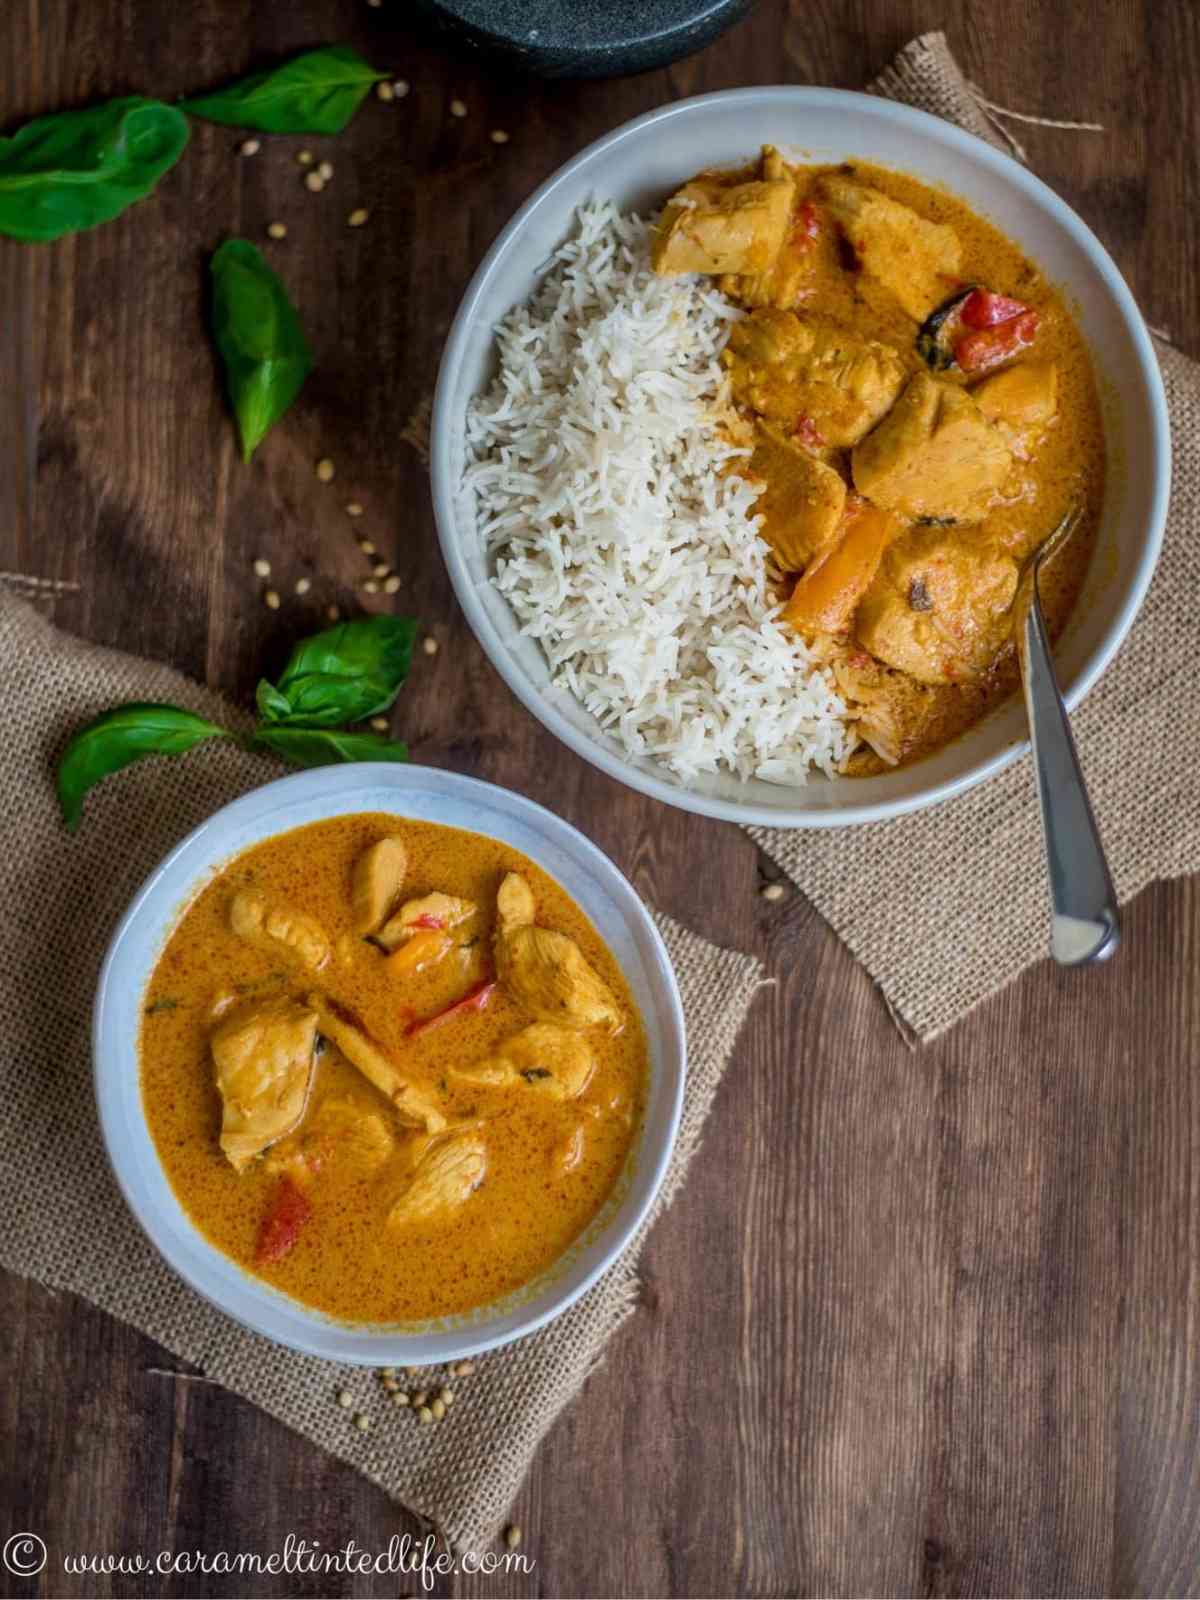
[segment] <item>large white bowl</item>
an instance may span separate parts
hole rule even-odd
[[[999,771],[1027,747],[1020,699],[1012,700],[936,755],[908,768],[867,779],[814,780],[799,788],[713,777],[686,787],[658,764],[630,758],[572,698],[549,688],[548,669],[537,643],[521,637],[509,608],[489,585],[484,553],[456,494],[463,462],[465,409],[494,371],[492,329],[509,309],[529,296],[544,262],[568,233],[573,210],[589,196],[611,197],[624,206],[653,211],[682,180],[704,166],[743,163],[769,141],[814,162],[866,160],[905,171],[956,194],[1013,238],[1065,293],[1089,343],[1101,388],[1109,452],[1110,482],[1096,557],[1074,617],[1056,652],[1068,706],[1077,706],[1115,654],[1144,598],[1161,546],[1169,486],[1169,435],[1164,393],[1155,355],[1136,304],[1114,264],[1092,232],[1045,184],[1008,157],[948,123],[910,108],[865,95],[817,88],[775,87],[723,92],[673,104],[629,123],[580,153],[532,196],[498,237],[468,288],[444,350],[433,413],[431,477],[443,556],[468,621],[496,669],[523,703],[570,748],[629,786],[683,808],[740,822],[782,826],[834,826],[895,816],[944,799]]]
[[[302,772],[261,788],[223,808],[175,848],[138,892],[116,931],[103,966],[94,1011],[94,1078],[101,1129],[116,1179],[136,1219],[167,1262],[199,1293],[233,1317],[277,1342],[331,1360],[372,1365],[432,1365],[479,1352],[531,1332],[569,1307],[615,1259],[641,1223],[661,1182],[678,1128],[685,1072],[684,1023],[678,990],[666,949],[644,905],[616,867],[578,831],[539,806],[511,792],[451,773],[418,767],[370,763]],[[208,1242],[187,1218],[162,1169],[144,1118],[139,1082],[138,1039],[145,987],[166,939],[195,893],[232,857],[268,837],[321,819],[374,810],[480,832],[520,849],[559,882],[586,912],[616,957],[637,1001],[647,1032],[651,1075],[643,1129],[609,1204],[562,1259],[532,1286],[472,1313],[418,1326],[351,1325],[327,1318],[245,1272]]]

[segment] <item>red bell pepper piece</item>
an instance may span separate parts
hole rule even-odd
[[[407,1030],[407,1037],[416,1037],[454,1016],[471,1011],[481,1012],[486,1006],[497,986],[496,980],[487,978],[461,999],[440,1012],[419,1022],[411,1023]]]
[[[811,202],[804,202],[801,207],[791,231],[790,241],[794,248],[804,251],[818,238],[821,231],[821,220],[816,208]]]
[[[303,1227],[312,1214],[312,1206],[306,1194],[290,1177],[285,1176],[280,1179],[269,1207],[260,1226],[255,1261],[260,1265],[278,1262],[291,1251]]]
[[[975,289],[964,301],[960,311],[961,321],[970,328],[981,329],[1008,322],[1029,310],[1027,305],[1017,300],[982,289]]]
[[[826,440],[817,428],[811,417],[801,414],[797,419],[793,429],[793,434],[803,444],[812,449],[819,449],[825,446]]]
[[[1033,342],[1038,328],[1039,318],[1037,311],[1029,310],[1009,320],[964,336],[955,346],[955,358],[960,368],[967,373],[979,372],[1008,359]]]

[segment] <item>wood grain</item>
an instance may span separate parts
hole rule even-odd
[[[755,1008],[685,1194],[658,1227],[645,1257],[641,1308],[545,1447],[515,1510],[537,1569],[526,1578],[457,1579],[445,1592],[469,1594],[1194,1594],[1200,1591],[1200,1095],[1199,894],[1191,881],[1153,887],[1130,910],[1125,947],[1111,970],[1080,976],[1038,967],[933,1047],[909,1052],[866,976],[802,901],[762,902],[758,851],[737,829],[676,813],[622,790],[559,747],[504,690],[463,626],[437,555],[423,464],[398,434],[432,384],[441,342],[471,270],[519,201],[580,146],[631,116],[678,96],[752,82],[864,83],[915,32],[942,25],[967,72],[1000,104],[1104,123],[1100,136],[1020,127],[1032,164],[1099,231],[1149,316],[1192,353],[1200,231],[1200,11],[1183,0],[1098,0],[1070,16],[1051,0],[767,0],[721,43],[670,70],[612,83],[532,85],[446,56],[407,27],[402,3],[377,11],[350,0],[199,0],[174,8],[107,0],[21,0],[0,23],[0,115],[8,127],[32,113],[135,89],[172,97],[321,40],[346,39],[412,82],[407,101],[368,106],[339,141],[281,139],[241,160],[235,131],[202,127],[156,199],[102,230],[40,250],[0,244],[0,567],[81,585],[51,607],[66,628],[159,657],[240,695],[331,602],[350,609],[366,569],[341,507],[361,499],[368,531],[405,579],[401,596],[443,646],[415,675],[396,720],[423,759],[515,786],[580,824],[652,900],[713,939],[763,954],[779,982]],[[171,1356],[84,1304],[10,1277],[0,1327],[0,1534],[30,1526],[58,1553],[279,1548],[286,1535],[380,1550],[407,1523],[379,1491],[217,1387],[159,1375]],[[290,232],[270,253],[302,308],[319,364],[295,411],[247,471],[240,466],[203,329],[205,256],[229,232],[257,238],[278,218]],[[228,1579],[59,1578],[53,1567],[18,1594],[228,1594]],[[395,1578],[253,1580],[238,1593],[395,1595]],[[337,176],[320,198],[301,188],[295,150],[328,145]],[[266,611],[250,562],[268,557],[284,606]],[[323,453],[339,467],[327,489],[311,473]],[[366,229],[342,226],[357,204],[373,211]]]

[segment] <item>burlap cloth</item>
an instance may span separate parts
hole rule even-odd
[[[99,1136],[90,1079],[90,1009],[100,961],[115,922],[142,880],[172,845],[224,802],[279,773],[273,763],[231,747],[207,746],[182,760],[144,763],[93,791],[79,835],[70,838],[58,820],[51,778],[53,757],[70,727],[113,703],[131,699],[165,699],[221,721],[231,715],[227,703],[168,668],[73,640],[0,588],[0,672],[6,708],[0,850],[5,913],[0,930],[0,1264],[61,1290],[72,1290],[130,1323],[360,1470],[465,1548],[480,1548],[495,1532],[542,1436],[600,1359],[606,1342],[634,1308],[639,1248],[654,1216],[615,1266],[562,1318],[534,1336],[480,1359],[476,1375],[455,1383],[456,1401],[445,1420],[431,1429],[389,1405],[374,1375],[281,1350],[226,1318],[175,1277],[145,1240],[111,1179]],[[705,1117],[762,972],[755,959],[714,947],[662,915],[658,918],[683,995],[690,1049],[685,1108],[677,1146],[654,1215],[671,1201],[697,1146]],[[345,1385],[375,1424],[361,1435],[333,1397]]]
[[[554,1326],[482,1361],[441,1426],[421,1429],[388,1407],[371,1376],[281,1351],[222,1317],[174,1278],[144,1241],[113,1185],[100,1147],[89,1080],[90,1004],[99,961],[114,921],[143,877],[173,842],[224,802],[274,773],[264,759],[216,745],[179,762],[152,762],[104,785],[89,798],[85,827],[71,840],[59,826],[50,780],[51,759],[71,725],[118,700],[169,699],[220,719],[230,708],[169,669],[71,640],[0,589],[0,676],[7,718],[0,845],[6,904],[0,940],[0,1099],[6,1108],[0,1145],[0,1265],[88,1297],[359,1469],[466,1549],[493,1536],[542,1436],[601,1359],[606,1342],[634,1308],[641,1235],[603,1280]],[[971,796],[910,821],[837,833],[756,835],[856,952],[915,1031],[931,1036],[1007,981],[1046,943],[1037,822],[1028,772],[1022,763]],[[1151,596],[1123,653],[1075,721],[1123,898],[1151,879],[1194,868],[1200,841],[1197,768],[1184,750],[1168,774],[1133,754],[1180,747],[1179,734],[1196,725],[1200,542],[1195,538],[1200,468],[1180,451],[1168,545]],[[660,917],[682,987],[691,1051],[683,1127],[657,1210],[671,1202],[699,1140],[704,1119],[762,972],[753,959],[718,949]],[[872,88],[953,120],[992,140],[986,105],[959,71],[938,34],[910,45]],[[1162,353],[1178,448],[1200,431],[1200,387],[1192,364],[1166,348]],[[331,1397],[344,1384],[376,1424],[366,1436],[354,1431]],[[896,859],[922,860],[922,875],[896,873]]]
[[[939,1034],[1049,951],[1049,917],[1039,818],[1028,756],[974,791],[909,818],[855,828],[809,832],[756,828],[749,831],[825,917],[878,983],[895,1016],[922,1040]],[[1200,868],[1200,765],[1188,755],[1188,732],[1200,727],[1200,480],[1200,367],[1164,343],[1158,342],[1173,434],[1173,494],[1163,553],[1147,601],[1117,658],[1073,718],[1074,731],[1120,899],[1128,900],[1154,879],[1180,875]],[[944,117],[1002,148],[1013,145],[991,113],[998,111],[964,77],[939,33],[912,41],[871,90]]]

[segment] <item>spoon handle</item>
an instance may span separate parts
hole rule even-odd
[[[1063,966],[1076,966],[1107,959],[1121,942],[1117,900],[1081,772],[1066,710],[1060,693],[1038,598],[1035,574],[1032,599],[1024,619],[1021,637],[1023,681],[1043,829],[1053,911],[1051,948],[1054,959]]]

